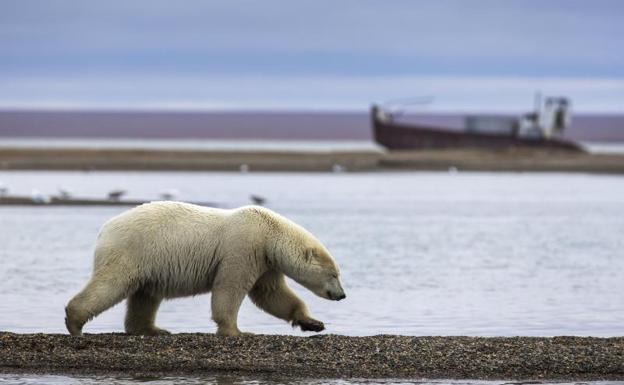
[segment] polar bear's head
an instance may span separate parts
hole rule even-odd
[[[332,256],[323,246],[319,247],[311,247],[306,249],[304,259],[305,273],[299,281],[302,285],[320,297],[338,301],[347,298],[340,280],[340,272],[338,267]]]
[[[346,298],[340,279],[340,271],[338,266],[331,254],[317,238],[301,226],[265,208],[254,207],[247,209],[253,214],[261,218],[263,224],[267,224],[270,230],[265,237],[268,241],[267,256],[271,264],[277,268],[283,273],[322,298],[339,301]]]
[[[276,264],[283,273],[320,297],[331,300],[343,300],[346,296],[340,278],[340,271],[338,266],[334,259],[327,249],[307,231],[302,229],[299,235],[304,234],[304,237],[297,236],[290,239],[290,241],[283,242],[281,247],[276,248],[275,258]],[[284,241],[284,237],[280,240]]]

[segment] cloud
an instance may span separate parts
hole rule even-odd
[[[214,73],[225,71],[233,63],[253,73],[253,59],[272,60],[276,67],[300,57],[311,61],[327,72],[347,72],[354,62],[343,58],[360,58],[363,65],[372,58],[376,58],[377,73],[392,74],[402,60],[411,66],[413,73],[434,71],[437,62],[464,74],[494,66],[498,74],[506,68],[508,75],[534,73],[541,70],[552,76],[572,65],[578,76],[587,75],[602,76],[624,73],[624,56],[620,36],[624,35],[624,2],[600,1],[554,0],[543,2],[521,0],[499,1],[495,0],[405,1],[359,0],[329,1],[197,1],[172,2],[161,0],[109,1],[103,2],[10,0],[0,3],[0,63],[14,71],[24,67],[28,71],[44,70],[49,60],[63,70],[63,59],[70,70],[76,60],[88,67],[95,65],[103,70],[121,68],[128,62],[136,64],[137,58],[147,58],[138,64],[148,69],[162,60],[173,61],[182,73],[197,61],[204,65],[215,57],[220,57],[221,67],[208,67]],[[301,66],[301,73],[313,73],[315,65]],[[251,61],[247,67],[239,65],[238,60]]]
[[[530,107],[534,91],[572,96],[578,109],[597,111],[623,111],[624,50],[620,39],[624,34],[624,2],[616,0],[552,0],[543,2],[528,0],[444,0],[384,0],[216,1],[114,0],[98,2],[59,0],[5,0],[0,5],[0,106],[62,106],[150,108],[294,108],[365,109],[369,103],[403,96],[434,95],[437,99],[430,109],[519,110]]]

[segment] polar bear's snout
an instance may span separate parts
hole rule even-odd
[[[338,278],[332,278],[326,285],[327,292],[327,297],[332,300],[338,301],[347,297]]]
[[[346,298],[346,294],[343,293],[339,294],[334,294],[330,292],[328,292],[328,296],[329,296],[331,300],[339,301],[345,298]]]

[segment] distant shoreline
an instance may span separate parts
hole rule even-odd
[[[624,154],[598,154],[519,149],[493,151],[468,149],[446,150],[398,151],[385,152],[376,148],[330,149],[304,149],[288,151],[270,148],[263,150],[212,149],[208,150],[104,148],[33,148],[0,146],[0,170],[67,170],[100,171],[230,171],[238,172],[273,171],[289,171],[340,172],[413,170],[428,171],[454,171],[572,172],[624,174]]]
[[[395,378],[537,380],[624,380],[624,338],[564,337],[543,338],[531,337],[418,337],[383,335],[364,337],[352,337],[333,335],[319,335],[310,338],[272,335],[255,335],[239,337],[219,337],[213,334],[178,334],[155,337],[128,336],[121,334],[100,334],[78,337],[56,334],[17,334],[0,332],[0,373],[106,374],[159,375],[233,374],[263,376],[321,378]]]
[[[34,109],[0,109],[0,140],[6,138],[35,138],[49,136],[66,139],[79,137],[97,140],[109,138],[122,139],[137,139],[202,140],[229,139],[243,140],[253,138],[261,138],[265,140],[373,140],[370,112],[366,106],[360,110],[342,111],[320,110],[209,111],[195,110],[148,110],[124,109],[120,110],[98,109],[60,109],[56,110]],[[583,113],[575,112],[571,121],[571,126],[566,129],[564,138],[574,141],[624,141],[624,112],[604,113]],[[525,111],[501,113],[484,111],[462,112],[423,111],[401,115],[402,121],[455,130],[464,130],[466,116],[475,114],[504,117],[518,117]]]

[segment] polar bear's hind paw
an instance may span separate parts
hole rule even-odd
[[[156,336],[168,335],[172,333],[167,330],[155,327],[150,327],[148,328],[132,330],[126,330],[126,333],[129,335]]]

